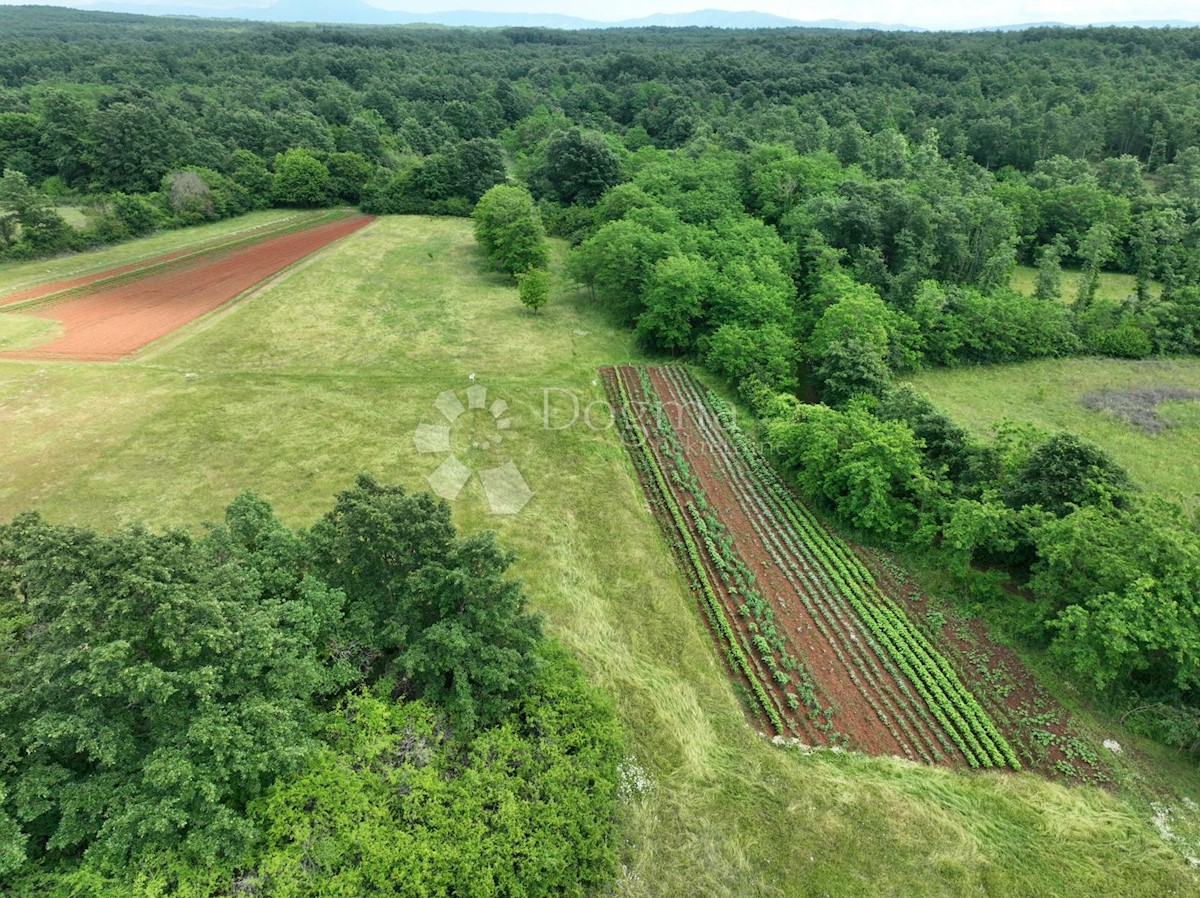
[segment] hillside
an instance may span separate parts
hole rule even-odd
[[[614,330],[583,296],[561,289],[540,316],[529,316],[501,277],[487,273],[467,222],[389,217],[334,247],[285,279],[143,360],[111,366],[0,363],[0,405],[7,423],[0,435],[0,517],[37,507],[55,521],[107,526],[141,519],[155,525],[197,525],[250,484],[292,524],[305,524],[361,469],[423,489],[440,458],[417,451],[416,428],[439,420],[439,393],[486,385],[488,400],[504,399],[512,422],[500,450],[464,448],[482,469],[511,458],[534,490],[520,514],[494,516],[474,479],[452,506],[463,529],[494,528],[519,557],[517,571],[548,624],[616,703],[636,786],[623,805],[625,873],[618,890],[625,895],[908,895],[1187,894],[1191,875],[1148,825],[1142,800],[1089,787],[1065,788],[1031,774],[966,774],[885,758],[779,749],[751,729],[710,644],[695,605],[646,508],[625,450],[604,418],[598,365],[642,358],[626,332]]]

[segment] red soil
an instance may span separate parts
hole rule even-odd
[[[758,591],[771,605],[776,626],[808,669],[821,707],[835,707],[831,730],[816,725],[803,706],[796,713],[787,709],[782,688],[760,669],[759,682],[772,696],[787,729],[782,735],[798,737],[808,744],[828,744],[834,732],[849,737],[851,747],[869,753],[928,759],[931,748],[946,764],[965,760],[947,746],[940,732],[933,732],[911,714],[913,731],[906,733],[884,723],[864,692],[864,688],[878,690],[872,693],[877,706],[882,698],[891,714],[901,711],[897,703],[918,698],[902,699],[903,690],[863,640],[854,648],[874,660],[874,684],[860,683],[865,671],[852,669],[846,650],[832,645],[798,592],[799,588],[776,564],[724,468],[720,457],[735,457],[722,432],[708,427],[716,422],[708,416],[701,427],[702,406],[660,369],[649,368],[647,374],[674,432],[674,436],[709,505],[733,539],[734,554],[752,571]],[[741,599],[731,595],[723,577],[716,572],[703,551],[700,560],[712,588],[725,610],[726,619],[745,641],[749,639],[748,621],[737,612]],[[674,463],[667,458],[652,413],[637,401],[629,412],[664,472],[672,469]],[[608,388],[618,378],[632,397],[640,394],[636,369],[622,367],[600,371]],[[666,479],[677,504],[683,509],[691,499],[685,487],[672,477]],[[674,523],[664,508],[655,509],[669,542],[675,545]],[[639,474],[653,506],[657,488],[640,469]],[[695,543],[703,543],[694,522],[685,514],[688,529]],[[737,682],[744,682],[741,674],[731,670]],[[722,639],[714,633],[714,641],[722,647]],[[691,561],[680,558],[686,571]]]
[[[158,265],[187,255],[200,255],[219,250],[223,244],[246,237],[257,231],[262,231],[265,238],[281,224],[269,223],[244,232],[240,232],[211,239],[192,246],[128,264],[107,269],[70,279],[49,282],[0,296],[0,308],[38,298],[45,297],[125,274],[129,272]]]
[[[733,537],[735,551],[754,574],[761,594],[771,602],[777,627],[788,634],[800,657],[808,666],[821,691],[837,708],[833,723],[836,730],[849,736],[853,747],[866,753],[905,756],[903,745],[882,724],[860,690],[851,679],[852,672],[838,657],[797,595],[796,588],[774,562],[716,459],[703,449],[709,438],[699,430],[694,414],[699,411],[690,399],[679,394],[674,384],[665,378],[660,368],[648,368],[648,373],[689,463],[699,480],[709,504]]]
[[[0,308],[14,304],[51,295],[113,277],[144,267],[168,261],[194,251],[190,249],[184,249],[126,265],[115,267],[72,279],[50,282],[3,296],[0,300]]]
[[[126,356],[232,300],[288,266],[332,242],[358,230],[374,219],[367,216],[349,217],[275,237],[223,253],[201,255],[196,261],[141,280],[100,289],[93,293],[48,304],[25,314],[62,322],[66,332],[60,337],[38,348],[0,354],[0,357],[43,360],[114,361]],[[92,281],[168,259],[173,254],[88,277]],[[77,285],[69,281],[47,287],[51,293]]]
[[[995,642],[982,621],[964,619],[948,608],[940,606],[936,609],[946,621],[937,631],[939,650],[953,662],[960,675],[971,684],[971,689],[1028,766],[1052,778],[1104,786],[1112,783],[1112,772],[1101,755],[1082,738],[1070,713],[1039,684],[1033,675],[1013,649]],[[868,566],[878,583],[913,617],[927,617],[932,605],[909,576],[871,552],[858,548],[855,553]]]

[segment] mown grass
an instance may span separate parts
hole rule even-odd
[[[1101,272],[1096,298],[1103,300],[1121,301],[1136,294],[1136,279],[1134,275],[1118,272]],[[1030,266],[1016,266],[1010,283],[1013,289],[1028,295],[1034,295],[1037,279],[1037,268]],[[1069,304],[1073,302],[1076,296],[1082,274],[1079,270],[1065,269],[1062,275],[1060,301]],[[1150,291],[1156,297],[1161,291],[1161,284],[1151,281]]]
[[[68,225],[77,230],[82,230],[87,227],[89,220],[87,215],[79,206],[62,205],[54,207],[54,211],[67,222]]]
[[[1181,502],[1194,510],[1200,508],[1200,402],[1167,402],[1158,407],[1159,417],[1171,424],[1159,433],[1150,433],[1108,413],[1086,409],[1080,401],[1086,394],[1111,389],[1174,386],[1200,390],[1200,361],[1186,359],[1134,361],[1093,358],[1074,358],[981,368],[942,369],[920,373],[911,381],[967,428],[986,436],[1001,419],[1030,422],[1048,431],[1069,431],[1103,446],[1125,467],[1145,490]]]
[[[52,338],[60,326],[55,322],[45,319],[27,315],[3,314],[0,318],[0,352],[26,348]]]
[[[0,518],[37,506],[53,519],[109,527],[136,520],[189,527],[214,516],[241,489],[258,489],[293,524],[309,523],[361,469],[420,490],[442,457],[417,453],[412,436],[418,424],[439,421],[433,403],[444,389],[464,394],[472,373],[491,399],[507,400],[512,427],[492,450],[479,450],[479,465],[514,461],[536,494],[520,515],[491,516],[475,480],[452,505],[463,528],[493,527],[519,557],[516,571],[551,632],[573,650],[616,705],[630,753],[654,783],[626,806],[626,865],[616,893],[623,896],[1034,896],[1195,894],[1197,880],[1152,829],[1139,806],[1100,790],[1063,788],[1032,775],[972,774],[919,767],[899,760],[780,750],[748,725],[688,590],[648,511],[625,450],[609,427],[595,370],[598,365],[643,360],[628,334],[610,327],[602,311],[560,285],[551,304],[535,317],[519,306],[513,284],[486,270],[467,221],[389,217],[329,248],[282,281],[134,363],[97,365],[0,362]],[[576,401],[592,423],[571,419]],[[542,422],[545,396],[550,395],[549,429]]]
[[[91,274],[105,269],[143,260],[161,254],[189,248],[215,238],[228,236],[293,217],[312,217],[319,213],[294,210],[273,209],[253,213],[237,218],[175,230],[163,231],[146,238],[117,244],[90,252],[67,254],[53,258],[22,262],[0,262],[0,300],[6,294],[48,281],[67,279]]]

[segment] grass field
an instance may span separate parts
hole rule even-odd
[[[1101,272],[1097,298],[1103,300],[1121,301],[1132,295],[1136,295],[1136,279],[1134,275],[1117,272]],[[1032,296],[1036,288],[1037,268],[1030,266],[1018,266],[1014,271],[1011,283],[1013,289]],[[1077,270],[1064,270],[1062,276],[1060,301],[1068,304],[1073,302],[1079,287],[1081,272]],[[1161,290],[1161,284],[1152,281],[1150,288],[1151,294],[1156,296]]]
[[[57,214],[65,220],[69,225],[77,230],[83,230],[88,224],[88,217],[79,206],[58,206],[53,209]]]
[[[1131,361],[1089,358],[1038,361],[1008,366],[935,370],[913,377],[913,383],[966,427],[985,436],[1002,418],[1031,422],[1047,430],[1073,432],[1108,449],[1144,489],[1183,503],[1195,511],[1200,503],[1200,402],[1167,402],[1158,407],[1158,416],[1171,425],[1160,433],[1150,433],[1109,414],[1085,408],[1080,399],[1087,394],[1104,390],[1167,386],[1184,387],[1200,391],[1200,362],[1193,360],[1161,360]]]
[[[60,328],[55,322],[30,316],[6,313],[0,315],[0,352],[22,349],[55,335]]]
[[[470,377],[509,406],[501,443],[463,453],[478,471],[512,459],[535,494],[519,515],[491,515],[476,477],[452,506],[464,528],[492,527],[519,555],[517,571],[551,632],[573,650],[616,705],[630,754],[652,783],[626,806],[626,862],[618,896],[657,896],[1154,896],[1198,894],[1195,876],[1152,828],[1147,803],[1093,789],[1068,789],[1027,774],[966,774],[889,759],[777,749],[748,726],[681,575],[645,504],[627,454],[607,424],[596,366],[642,360],[627,332],[615,330],[580,295],[559,291],[540,315],[526,313],[506,279],[487,272],[466,220],[389,217],[329,248],[256,296],[194,326],[136,362],[103,365],[0,362],[0,519],[36,507],[53,519],[108,527],[134,521],[187,526],[213,519],[237,492],[253,486],[292,523],[309,523],[361,469],[421,489],[443,456],[416,451],[415,429],[442,420],[434,404],[443,391],[454,390],[463,402]],[[1193,798],[1194,779],[1178,783]],[[466,424],[491,423],[478,412]]]

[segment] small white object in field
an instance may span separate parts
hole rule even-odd
[[[469,376],[469,381],[473,383],[475,380],[475,375],[476,374],[472,373]]]
[[[1122,748],[1117,741],[1110,739],[1103,740],[1103,747],[1115,754],[1118,754],[1122,752]]]
[[[649,793],[654,788],[654,781],[649,772],[638,764],[635,757],[628,757],[618,765],[618,795],[623,800],[627,800]]]

